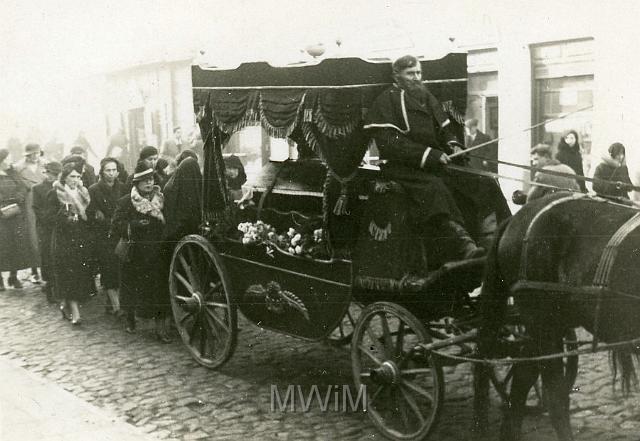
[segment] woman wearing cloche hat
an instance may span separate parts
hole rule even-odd
[[[128,254],[121,263],[121,276],[120,287],[121,305],[126,314],[126,331],[132,334],[135,330],[137,315],[146,318],[154,318],[156,323],[156,335],[163,342],[170,341],[167,332],[167,320],[169,316],[169,297],[160,279],[167,276],[160,273],[163,230],[166,221],[163,214],[164,198],[159,186],[155,185],[153,168],[140,160],[132,177],[133,186],[130,193],[120,199],[113,218],[111,234],[118,240],[122,239],[131,242]]]

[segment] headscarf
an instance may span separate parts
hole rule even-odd
[[[575,130],[571,130],[564,134],[564,136],[559,141],[556,155],[556,159],[562,163],[567,165],[573,169],[577,175],[583,176],[584,175],[581,152],[578,135]],[[568,145],[564,138],[570,134],[574,134],[576,141],[573,147]],[[579,183],[581,191],[586,192],[586,187],[584,181],[580,180]]]
[[[575,130],[570,130],[563,135],[558,144],[558,151],[565,150],[572,150],[577,152],[581,152],[578,134]],[[565,139],[569,134],[573,134],[576,140],[576,142],[573,146],[569,146],[566,142]]]
[[[246,173],[243,165],[240,159],[237,156],[234,155],[224,158],[225,168],[228,169],[235,169],[239,172],[235,178],[227,177],[227,181],[230,189],[234,189],[235,190],[240,189],[243,184],[246,183],[247,179]]]

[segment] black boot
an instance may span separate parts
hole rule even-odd
[[[6,290],[4,283],[4,281],[1,275],[0,276],[0,292]]]
[[[453,221],[449,221],[447,226],[455,240],[456,254],[460,260],[468,260],[483,257],[486,253],[485,249],[477,246],[475,242],[468,233],[463,226]]]

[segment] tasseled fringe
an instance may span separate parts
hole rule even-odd
[[[357,276],[354,281],[354,285],[359,288],[378,291],[401,291],[402,287],[402,281],[397,279],[365,276]]]
[[[348,204],[348,196],[347,192],[346,185],[342,185],[341,193],[334,207],[333,212],[336,215],[349,215],[350,213],[347,206]]]
[[[348,200],[349,190],[348,186],[351,181],[357,176],[358,168],[351,174],[345,178],[338,176],[327,164],[327,175],[339,182],[341,186],[340,195],[332,212],[336,215],[349,215],[350,213],[347,206],[348,204]],[[328,179],[325,183],[325,192],[327,191],[327,187],[330,181]]]
[[[313,128],[312,124],[308,123],[302,123],[302,132],[305,140],[307,144],[318,157],[326,164],[327,162],[325,158],[322,150],[319,145],[319,143],[316,137],[313,132]]]
[[[255,126],[260,124],[260,119],[258,115],[254,109],[249,109],[239,120],[233,123],[227,123],[220,121],[213,113],[213,121],[216,126],[221,130],[230,136],[239,131],[247,127],[251,126]]]
[[[389,222],[385,228],[381,228],[376,224],[374,220],[371,220],[369,227],[369,232],[373,238],[377,241],[386,241],[391,233],[392,231],[391,223]]]
[[[327,122],[319,107],[314,113],[315,118],[314,118],[317,128],[326,136],[332,139],[349,136],[361,123],[358,119],[350,121],[341,125],[334,125]]]
[[[305,100],[306,92],[302,97],[298,106],[295,116],[292,120],[292,123],[287,126],[279,127],[272,125],[266,116],[264,112],[261,95],[259,96],[258,105],[260,117],[260,121],[262,126],[267,132],[271,137],[280,138],[285,138],[289,137],[295,128],[301,111]]]
[[[313,122],[313,109],[309,108],[308,108],[304,110],[303,121],[304,122]]]

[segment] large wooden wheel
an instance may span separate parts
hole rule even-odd
[[[326,339],[326,342],[330,345],[340,347],[350,344],[352,339],[353,334],[355,327],[364,307],[362,303],[358,302],[351,302],[341,321],[338,325]]]
[[[415,349],[418,344],[430,342],[430,338],[423,325],[416,317],[403,307],[392,303],[380,302],[367,306],[362,312],[355,328],[351,345],[352,367],[357,392],[362,391],[366,397],[367,415],[385,436],[395,440],[419,440],[425,437],[435,425],[444,399],[444,381],[442,369],[433,357]]]
[[[221,257],[207,240],[197,235],[189,235],[181,240],[174,251],[170,267],[170,296],[175,323],[184,343],[195,360],[202,365],[209,368],[216,368],[226,362],[234,351],[237,339],[237,306],[233,299],[230,282]]]

